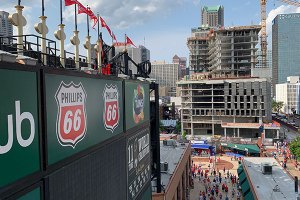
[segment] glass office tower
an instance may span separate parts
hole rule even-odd
[[[272,64],[273,70],[272,72],[273,78],[272,80],[273,86],[278,83],[284,83],[288,76],[300,76],[300,13],[294,13],[292,14],[281,14],[277,15],[273,21],[272,30],[272,56],[273,60]],[[275,87],[273,87],[273,94],[275,94]]]

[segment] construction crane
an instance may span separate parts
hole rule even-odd
[[[261,43],[262,63],[262,67],[266,67],[266,63],[267,49],[267,42],[266,25],[266,8],[267,0],[260,0],[261,14]],[[291,0],[279,0],[282,2],[287,4],[292,5],[299,7],[300,7],[300,2]]]

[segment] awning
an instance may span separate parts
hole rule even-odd
[[[226,147],[232,149],[236,149],[241,151],[245,151],[249,153],[260,153],[260,151],[257,145],[249,144],[236,144],[229,143],[225,144],[221,144],[221,146]]]
[[[246,194],[246,196],[244,196],[244,200],[254,200],[253,194],[252,193],[250,189],[249,193]]]
[[[238,175],[242,173],[243,172],[243,168],[242,165],[239,165],[238,169],[237,170]]]
[[[192,143],[191,148],[198,149],[209,149],[211,146],[207,144],[193,144]]]
[[[239,180],[240,184],[243,184],[246,178],[246,176],[244,170],[237,176],[239,176]]]
[[[254,200],[254,198],[252,192],[251,191],[247,194],[246,195],[245,197],[244,195],[244,200]]]
[[[246,178],[246,180],[241,186],[241,188],[242,190],[244,196],[245,194],[249,189],[250,191],[250,186],[248,181]]]

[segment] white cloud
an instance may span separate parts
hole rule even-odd
[[[157,60],[163,60],[168,59],[167,62],[171,62],[172,57],[176,54],[183,57],[188,57],[188,49],[186,44],[186,40],[187,38],[190,34],[189,30],[185,31],[176,30],[171,34],[167,31],[163,32],[159,31],[151,33],[151,36],[145,38],[146,47],[150,50],[150,54],[151,61],[154,61],[153,57]],[[142,43],[142,38],[140,38],[140,41],[137,41],[137,44]],[[166,55],[170,55],[167,58]],[[159,48],[158,46],[159,43]]]
[[[295,13],[300,12],[300,8],[298,7],[293,6],[289,5],[282,5],[278,7],[274,9],[273,9],[268,13],[266,22],[267,30],[267,35],[271,36],[272,32],[272,22],[274,19],[278,14],[282,14]]]
[[[181,6],[186,3],[195,3],[195,0],[191,1],[192,0],[128,0],[124,1],[114,0],[99,0],[92,3],[88,0],[79,0],[84,5],[90,4],[89,5],[95,14],[99,13],[104,19],[110,27],[119,29],[123,29],[134,26],[143,24],[153,17],[157,17],[161,16],[166,15],[172,10]],[[65,20],[70,22],[74,20],[74,6],[69,6],[71,7],[64,10],[64,16]],[[78,23],[82,23],[85,22],[84,17],[79,16]]]

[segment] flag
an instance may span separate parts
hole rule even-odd
[[[86,13],[87,15],[89,12],[89,10],[79,2],[78,3],[78,14]]]
[[[76,0],[65,0],[65,6],[69,6],[74,4],[78,4],[79,2]]]
[[[92,15],[90,17],[91,20],[93,20],[93,24],[94,23],[92,27],[94,29],[96,28],[94,28],[98,22],[98,20],[97,16],[93,15],[95,14],[93,12]]]
[[[113,41],[114,39],[117,43],[117,40],[115,35],[112,31],[112,35]]]
[[[106,27],[106,28],[111,37],[112,37],[112,33],[111,30],[107,24]]]
[[[102,17],[100,17],[101,26],[104,27],[108,26],[107,25],[105,21],[104,21]]]
[[[127,36],[126,35],[126,39],[125,43],[127,44],[134,45],[132,46],[136,47],[129,37]]]
[[[91,19],[93,18],[91,18],[94,14],[90,8],[91,7],[87,7],[87,13],[86,13]]]

